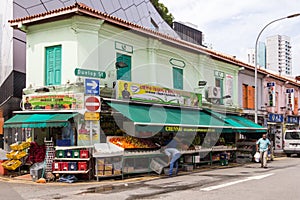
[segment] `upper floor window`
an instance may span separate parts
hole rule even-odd
[[[255,98],[255,88],[253,86],[249,86],[245,84],[243,84],[242,93],[243,91],[242,95],[243,103],[243,108],[248,109],[254,109],[254,108],[255,102],[254,104]]]
[[[117,80],[120,80],[131,81],[131,56],[125,55],[126,54],[117,53],[116,63],[117,73]]]
[[[173,67],[173,85],[174,89],[178,89],[182,90],[183,88],[183,69],[175,67]]]
[[[61,83],[61,78],[62,58],[62,49],[61,45],[56,45],[58,46],[46,47],[45,52],[45,85],[60,85]]]

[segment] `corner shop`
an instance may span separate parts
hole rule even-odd
[[[84,108],[83,103],[83,98],[84,94],[76,95],[76,105],[65,107],[60,110],[51,110],[51,106],[47,109],[41,110],[41,106],[36,110],[25,110],[17,113],[17,115],[5,122],[5,127],[21,131],[23,136],[22,141],[31,136],[35,142],[36,141],[43,143],[45,136],[47,141],[52,140],[55,147],[56,151],[52,156],[53,168],[51,172],[61,174],[89,174],[89,179],[94,175],[99,178],[103,177],[122,176],[137,173],[147,173],[153,171],[150,167],[152,159],[159,157],[164,159],[164,155],[160,150],[160,146],[164,144],[171,132],[186,137],[192,148],[182,152],[183,156],[182,162],[187,165],[195,166],[205,164],[210,164],[220,159],[220,153],[226,153],[232,161],[235,159],[236,146],[236,142],[240,134],[247,133],[260,134],[266,130],[250,121],[236,115],[225,115],[198,107],[173,105],[120,99],[103,98],[100,115],[101,117],[99,121],[95,120],[89,123],[83,119],[82,110],[71,109],[74,108]],[[116,152],[105,149],[110,143],[110,138],[105,137],[122,137],[126,136],[135,138],[138,143],[146,140],[151,147],[147,148],[139,148],[139,146],[132,148],[121,148]],[[80,150],[86,150],[89,152],[87,157],[80,158]],[[109,143],[101,147],[101,143],[96,147],[100,140]],[[93,124],[87,128],[82,125],[86,125]],[[58,97],[53,94],[52,98]],[[46,96],[51,96],[51,92]],[[82,162],[87,163],[82,166]]]

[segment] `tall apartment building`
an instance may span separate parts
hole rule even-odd
[[[259,42],[258,45],[257,60],[258,58],[258,66],[261,68],[266,68],[266,46],[264,42]],[[249,49],[247,49],[247,63],[251,65],[255,65],[255,49],[253,48]]]
[[[267,60],[267,69],[269,69],[277,72],[282,75],[292,76],[292,61],[291,50],[290,37],[282,35],[276,35],[274,36],[267,37],[266,48],[266,52],[267,52],[266,56]]]

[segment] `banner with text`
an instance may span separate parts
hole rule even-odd
[[[167,88],[162,87],[136,83],[124,81],[119,80],[117,84],[116,95],[117,93],[117,99],[140,101],[152,103],[157,103],[161,104],[174,105],[182,106],[197,107],[197,108],[202,106],[202,96],[200,93],[196,93],[179,90],[175,90]]]
[[[66,110],[77,109],[75,110],[83,109],[84,101],[84,94],[82,93],[70,93],[56,92],[58,93],[50,92],[46,92],[48,93],[37,94],[23,95],[23,99],[22,104],[23,110]]]

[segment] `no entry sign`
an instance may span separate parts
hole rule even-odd
[[[91,112],[100,112],[101,103],[100,101],[100,97],[98,96],[86,96],[85,99],[85,106],[86,110],[90,111]]]

